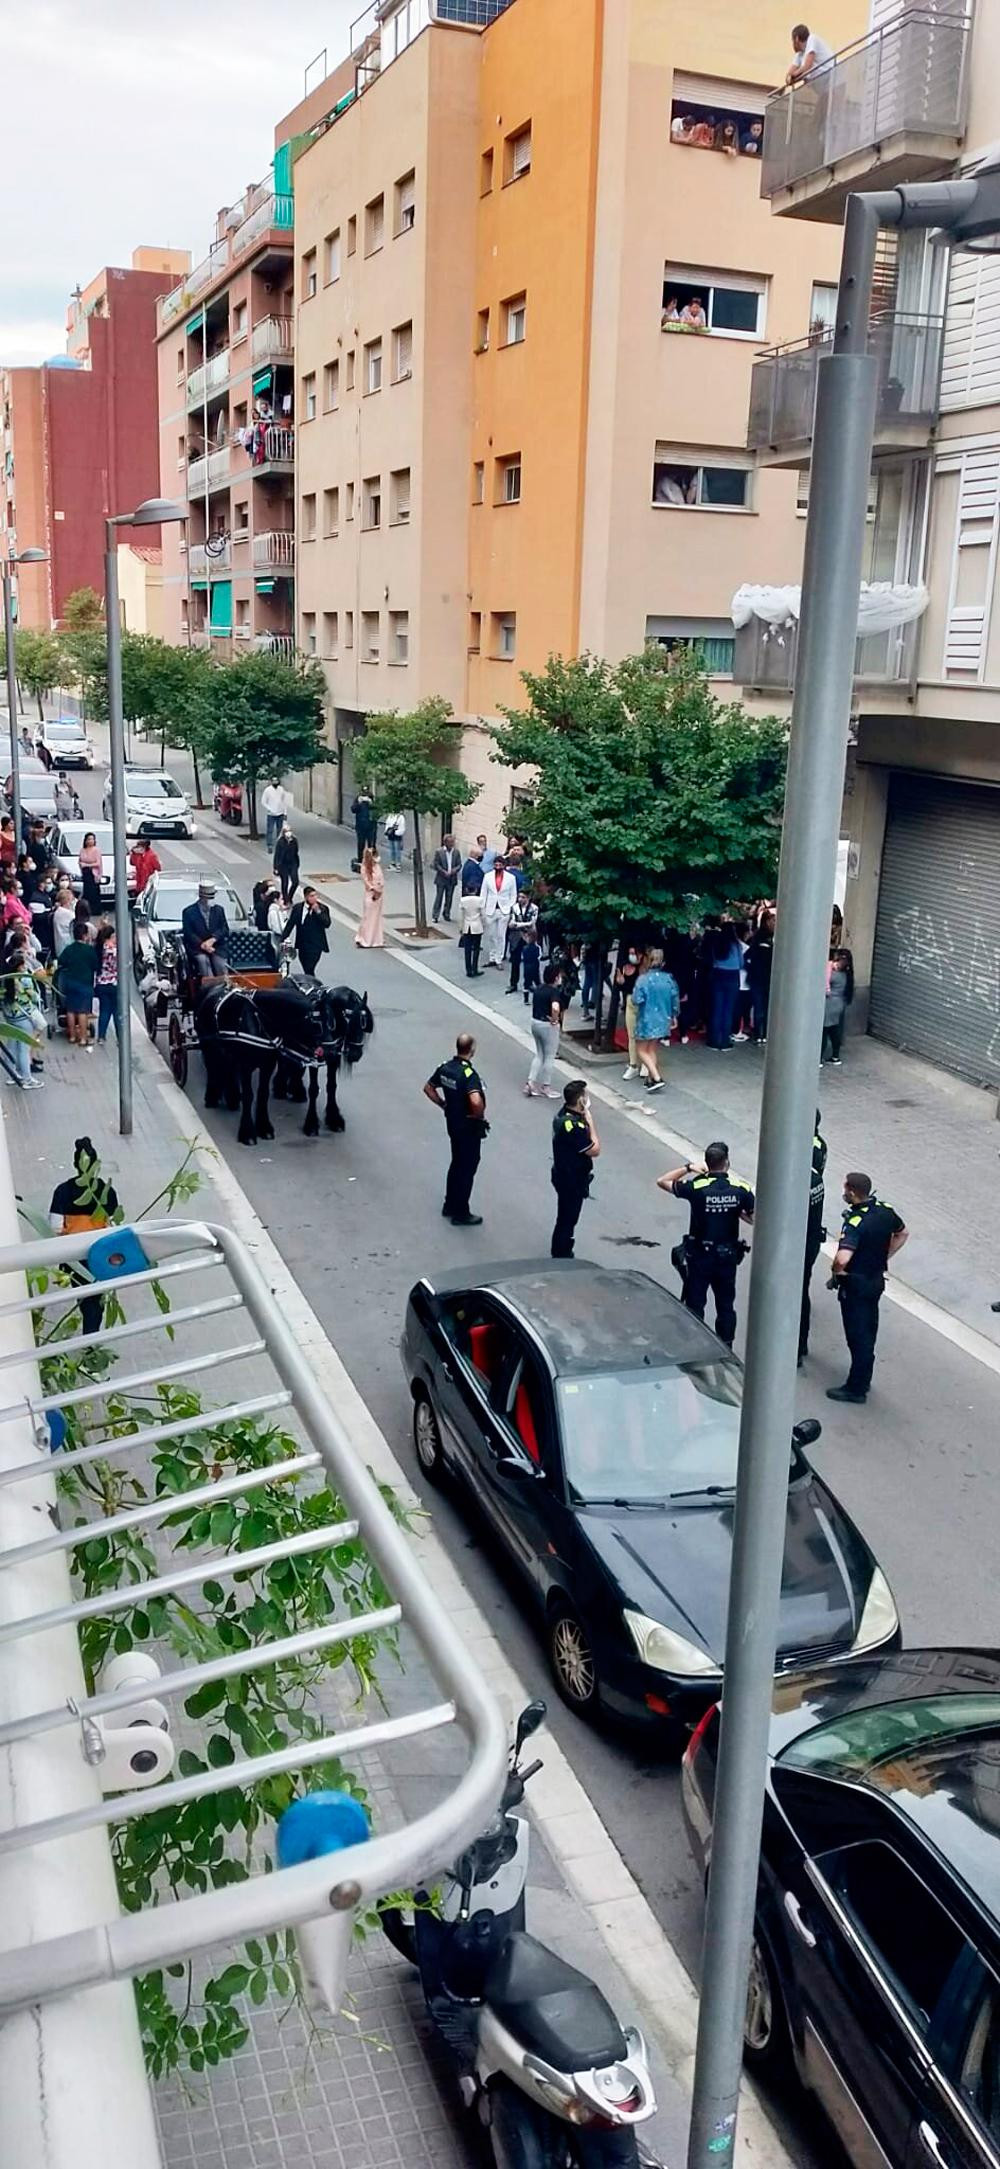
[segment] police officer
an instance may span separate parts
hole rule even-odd
[[[892,1207],[874,1196],[871,1178],[863,1172],[848,1172],[844,1184],[845,1210],[833,1270],[851,1362],[848,1379],[843,1386],[827,1389],[827,1397],[839,1402],[865,1403],[871,1383],[879,1320],[879,1305],[889,1259],[899,1251],[908,1239],[908,1228]]]
[[[553,1160],[551,1180],[558,1199],[556,1220],[551,1243],[551,1257],[556,1258],[573,1258],[575,1232],[582,1206],[590,1191],[594,1161],[601,1151],[590,1107],[586,1083],[576,1079],[564,1086],[563,1103],[553,1122]]]
[[[688,1234],[670,1255],[681,1277],[684,1304],[703,1319],[709,1290],[715,1297],[717,1335],[731,1347],[736,1328],[735,1293],[737,1267],[748,1246],[739,1237],[740,1224],[752,1222],[755,1203],[753,1190],[730,1174],[728,1147],[724,1142],[713,1142],[706,1147],[704,1168],[687,1164],[659,1177],[657,1186],[688,1202],[692,1211]]]
[[[827,1157],[827,1145],[820,1132],[821,1111],[817,1108],[812,1149],[812,1167],[806,1240],[799,1338],[798,1364],[801,1368],[807,1354],[811,1318],[810,1287],[811,1275],[826,1232],[824,1224],[824,1182]]]
[[[455,1058],[439,1065],[422,1090],[445,1115],[452,1150],[442,1212],[455,1226],[481,1226],[483,1217],[470,1211],[471,1191],[479,1165],[483,1141],[488,1132],[485,1087],[472,1061],[477,1045],[471,1034],[463,1033],[457,1037]]]

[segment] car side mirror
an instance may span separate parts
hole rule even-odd
[[[542,1472],[535,1466],[515,1455],[501,1455],[497,1462],[498,1473],[508,1478],[530,1483],[536,1480]]]
[[[792,1437],[794,1445],[800,1449],[812,1444],[821,1436],[822,1430],[821,1423],[816,1419],[806,1419],[793,1426]]]

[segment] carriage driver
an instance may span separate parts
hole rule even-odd
[[[223,978],[228,974],[227,952],[229,935],[228,923],[223,907],[215,902],[216,889],[211,881],[203,880],[199,882],[197,902],[185,906],[182,915],[182,933],[183,945],[192,976],[196,979]]]

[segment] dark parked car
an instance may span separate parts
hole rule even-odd
[[[724,1649],[743,1367],[717,1338],[658,1283],[642,1273],[575,1262],[497,1264],[481,1281],[459,1272],[420,1281],[411,1292],[401,1350],[414,1401],[414,1442],[421,1470],[434,1481],[450,1468],[465,1481],[538,1602],[558,1692],[576,1709],[689,1726],[717,1696]],[[859,1531],[806,1460],[801,1447],[819,1434],[819,1424],[802,1424],[792,1441],[778,1662],[800,1665],[898,1640],[898,1619],[889,1587]]]
[[[791,2059],[803,2081],[818,2097],[857,2169],[997,2169],[1000,2162],[1000,1651],[915,1650],[882,1655],[778,1682],[774,1694],[754,1958],[747,2010],[746,2057],[758,2071]],[[703,1873],[710,1860],[719,1721],[713,1709],[691,1739],[683,1768],[684,1805],[693,1849]]]

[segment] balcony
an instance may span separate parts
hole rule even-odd
[[[188,309],[199,294],[218,280],[249,251],[274,230],[283,236],[282,246],[290,249],[294,219],[293,197],[289,193],[275,193],[269,176],[266,182],[255,185],[229,212],[229,232],[214,243],[208,255],[160,303],[160,330],[164,329]]]
[[[775,94],[766,106],[760,191],[773,210],[836,223],[842,219],[847,195],[861,186],[887,188],[942,172],[957,158],[966,127],[971,20],[929,9],[908,11],[839,53],[795,88]]]
[[[230,447],[227,445],[189,462],[187,478],[188,499],[204,494],[206,490],[226,486],[230,477]]]
[[[209,547],[204,544],[190,545],[188,551],[188,568],[190,578],[207,578],[209,574],[229,573],[231,569],[231,556],[229,539],[225,539],[217,545]]]
[[[943,341],[943,318],[890,314],[875,319],[869,329],[869,348],[879,364],[874,450],[909,451],[925,447],[938,420]],[[747,446],[758,454],[762,465],[795,467],[807,464],[810,456],[819,362],[832,348],[833,331],[765,351],[752,366]]]
[[[289,317],[267,317],[253,326],[251,338],[251,355],[254,364],[292,360],[294,347],[293,332],[293,320]]]
[[[294,429],[267,423],[259,433],[254,432],[254,446],[250,460],[250,471],[254,478],[266,479],[271,476],[291,474],[294,470]]]
[[[230,261],[234,263],[272,230],[287,231],[290,246],[294,220],[293,201],[291,194],[268,192],[230,236]]]
[[[732,679],[747,691],[788,698],[793,692],[799,627],[796,619],[781,627],[770,626],[756,616],[735,632]],[[855,686],[868,688],[893,687],[909,692],[915,684],[919,618],[888,631],[857,639],[854,674]]]
[[[253,563],[255,570],[276,570],[290,572],[294,569],[295,540],[293,530],[279,530],[255,536],[253,542]]]
[[[228,347],[210,358],[187,378],[187,404],[189,408],[202,404],[225,388],[229,382],[231,360]]]
[[[260,632],[254,635],[253,644],[257,651],[278,655],[290,661],[295,656],[295,640],[292,634]]]

